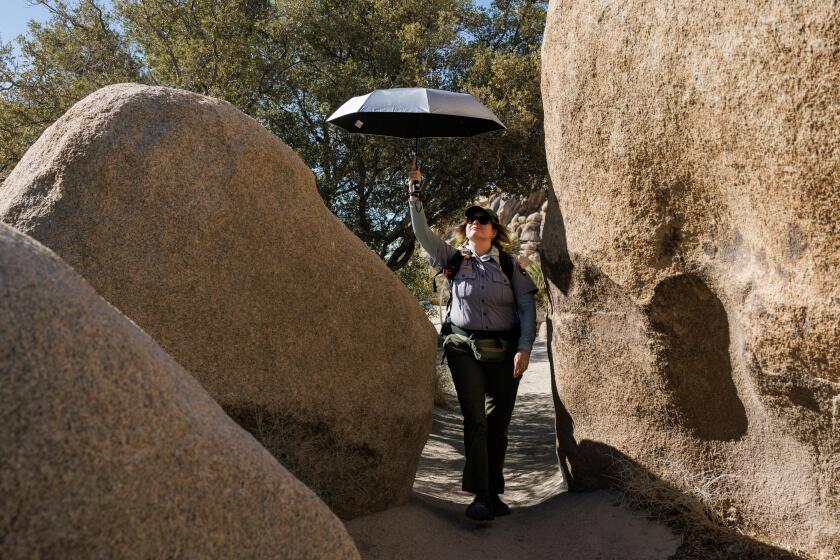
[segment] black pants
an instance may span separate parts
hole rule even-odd
[[[471,353],[448,348],[445,351],[464,419],[465,464],[462,482],[462,490],[473,493],[503,493],[505,484],[502,470],[508,442],[508,428],[515,403],[520,378],[513,378],[513,361],[515,350],[511,351],[505,361],[500,363],[490,363],[478,362]]]

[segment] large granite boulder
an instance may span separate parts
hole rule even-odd
[[[557,389],[574,423],[576,439],[603,442],[702,498],[728,523],[765,540],[825,557],[840,553],[840,463],[838,427],[840,420],[840,235],[840,63],[840,13],[832,0],[795,3],[716,0],[692,3],[580,1],[551,2],[542,53],[547,155],[556,199],[549,208],[543,235],[543,265],[553,303],[552,352]],[[576,446],[565,439],[560,454],[577,462],[582,479],[600,460],[584,451],[605,446]]]
[[[253,437],[236,425],[198,383],[143,331],[101,298],[75,272],[42,244],[0,223],[0,467],[0,493],[3,497],[0,519],[0,557],[8,560],[36,558],[359,558],[352,541],[339,520],[320,499],[279,464]]]
[[[312,171],[282,142],[227,102],[173,89],[123,84],[103,88],[76,104],[33,145],[0,189],[0,219],[33,236],[64,258],[105,298],[138,324],[197,379],[235,420],[252,433],[291,471],[345,518],[402,502],[410,494],[417,462],[431,426],[434,389],[435,331],[416,302],[384,263],[329,212],[318,195]]]

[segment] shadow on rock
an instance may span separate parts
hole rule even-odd
[[[648,512],[649,516],[664,523],[683,536],[683,543],[671,559],[675,560],[692,560],[697,559],[720,560],[736,558],[740,560],[792,560],[806,558],[786,550],[763,543],[745,536],[725,526],[723,521],[695,495],[663,480],[654,473],[613,447],[602,443],[584,439],[566,454],[575,458],[576,469],[587,471],[586,488],[597,486],[621,492],[624,504],[632,508]],[[572,488],[579,488],[585,485],[572,483]],[[567,446],[570,440],[566,438],[564,442]]]

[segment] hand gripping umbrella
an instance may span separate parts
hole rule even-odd
[[[327,121],[351,133],[376,135],[415,139],[415,159],[419,149],[419,138],[438,137],[468,137],[505,128],[498,118],[470,94],[423,88],[393,88],[374,91],[368,94],[351,98],[329,117]]]

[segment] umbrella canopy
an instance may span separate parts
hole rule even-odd
[[[496,116],[470,94],[423,88],[394,88],[382,90],[377,90],[365,95],[351,98],[326,120],[352,133],[368,134],[406,138],[449,137],[468,137],[505,128]]]

